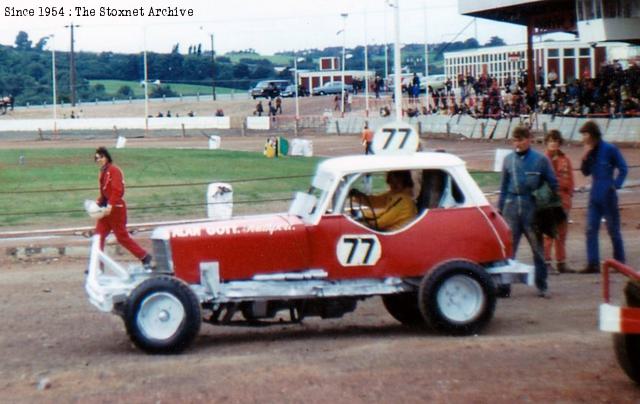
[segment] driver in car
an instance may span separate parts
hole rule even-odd
[[[370,224],[374,224],[377,230],[386,231],[398,230],[414,219],[417,213],[416,207],[413,201],[413,181],[409,170],[387,172],[386,181],[389,187],[389,191],[376,195],[368,195],[354,188],[350,190],[349,195],[351,197],[357,198],[360,205],[367,205],[372,209],[363,211],[365,221]]]

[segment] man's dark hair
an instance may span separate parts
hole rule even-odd
[[[112,163],[112,158],[109,152],[106,148],[106,147],[101,146],[96,149],[95,154],[105,157],[106,157],[109,163]]]
[[[598,125],[596,122],[590,120],[586,122],[585,122],[579,130],[580,133],[586,133],[590,135],[592,139],[599,141],[602,137],[602,134]]]
[[[531,138],[531,134],[530,129],[524,126],[518,126],[512,130],[512,138],[518,138],[516,139],[526,138]]]
[[[553,129],[552,129],[545,135],[544,140],[545,144],[549,142],[554,140],[558,142],[561,146],[562,144],[563,146],[564,140],[560,131]]]
[[[404,170],[400,171],[391,171],[387,173],[389,177],[393,176],[399,179],[404,189],[405,188],[413,188],[414,184],[414,183],[412,179],[411,172],[408,170]]]

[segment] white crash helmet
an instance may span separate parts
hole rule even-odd
[[[105,209],[104,207],[100,207],[95,201],[91,200],[85,200],[84,203],[84,207],[87,213],[91,218],[98,219],[104,217]]]

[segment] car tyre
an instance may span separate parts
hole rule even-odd
[[[496,296],[499,298],[509,298],[511,295],[511,284],[500,284],[496,286]]]
[[[614,348],[618,362],[620,366],[631,380],[633,380],[636,384],[640,384],[640,334],[624,334],[618,333],[613,335]]]
[[[619,333],[613,335],[614,348],[619,365],[631,380],[640,385],[640,334],[623,334]],[[640,307],[640,282],[629,281],[626,286],[625,291],[626,299],[628,307]]]
[[[492,318],[495,310],[496,300],[496,293],[494,284],[489,274],[480,266],[468,261],[452,261],[445,263],[426,274],[421,282],[419,292],[419,308],[426,323],[436,331],[453,335],[472,335],[480,331]]]
[[[425,326],[425,322],[418,306],[418,297],[416,293],[398,293],[400,294],[383,295],[382,300],[385,307],[389,314],[395,319],[404,325],[414,327]]]
[[[198,299],[188,285],[174,277],[166,276],[158,276],[146,280],[134,289],[127,301],[124,320],[128,335],[134,344],[141,349],[149,353],[179,353],[188,347],[193,341],[199,332],[201,324],[201,309]]]

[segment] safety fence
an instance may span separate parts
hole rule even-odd
[[[558,116],[540,114],[526,115],[515,117],[498,119],[494,118],[475,118],[470,115],[460,114],[455,116],[444,115],[424,115],[403,120],[409,123],[413,124],[420,133],[435,134],[451,134],[463,136],[472,139],[492,139],[497,140],[508,139],[512,129],[519,125],[528,125],[537,133],[544,134],[553,129],[559,130],[565,139],[572,141],[580,141],[579,130],[582,125],[589,120],[595,121],[599,126],[606,140],[614,142],[640,142],[640,117],[605,118],[601,117],[585,118]],[[391,122],[394,118],[347,116],[343,118],[328,118],[326,132],[330,134],[360,133],[366,122],[374,130],[387,123]]]
[[[117,129],[128,130],[133,129],[143,130],[147,128],[151,130],[169,129],[178,130],[187,127],[191,129],[231,129],[230,117],[186,117],[156,118],[120,117],[118,118],[91,118],[69,119],[30,119],[0,120],[0,131],[9,132],[61,131],[96,130],[108,130]]]
[[[204,197],[212,181],[195,181],[193,182],[180,182],[127,185],[127,192],[129,203],[127,211],[155,212],[154,216],[194,217],[205,218],[204,213],[209,207],[219,204]],[[18,202],[9,209],[3,209],[0,213],[0,222],[6,225],[16,224],[20,226],[45,223],[42,218],[49,218],[54,222],[74,223],[78,220],[86,221],[85,210],[76,202],[90,195],[95,197],[96,187],[63,187],[57,188],[0,190],[0,199],[16,195],[20,201],[22,197],[30,199],[37,198],[42,199],[41,195],[62,195],[58,199],[72,202],[62,202],[58,208],[46,208],[46,203],[25,208]],[[236,185],[242,197],[232,201],[234,205],[252,205],[251,209],[241,208],[240,211],[258,213],[278,207],[282,209],[292,198],[294,192],[308,186],[311,174],[278,176],[241,178],[214,181],[229,186],[229,191]],[[159,197],[140,199],[140,195],[157,195]],[[250,191],[245,188],[250,183],[254,183]],[[175,190],[179,188],[187,188],[182,193]],[[176,198],[177,193],[182,196]]]
[[[374,130],[394,120],[393,116],[382,117],[377,115],[367,117],[360,113],[346,114],[342,118],[339,113],[330,111],[323,115],[300,116],[296,119],[295,115],[258,116],[188,117],[138,118],[133,117],[115,118],[45,119],[0,120],[0,133],[50,132],[55,133],[91,131],[147,130],[151,131],[168,130],[185,132],[191,130],[214,130],[218,133],[224,135],[225,131],[234,130],[244,134],[248,131],[295,132],[308,129],[333,134],[360,134],[366,122]],[[404,121],[414,125],[420,134],[446,134],[462,136],[471,139],[484,139],[501,140],[508,139],[513,128],[519,125],[526,125],[531,127],[535,133],[544,134],[553,129],[560,131],[565,139],[572,141],[580,141],[579,129],[588,120],[593,120],[599,125],[606,141],[622,143],[640,143],[640,117],[577,117],[540,114],[526,115],[508,118],[477,118],[470,115],[462,114],[452,116],[435,114],[412,117],[405,117]]]

